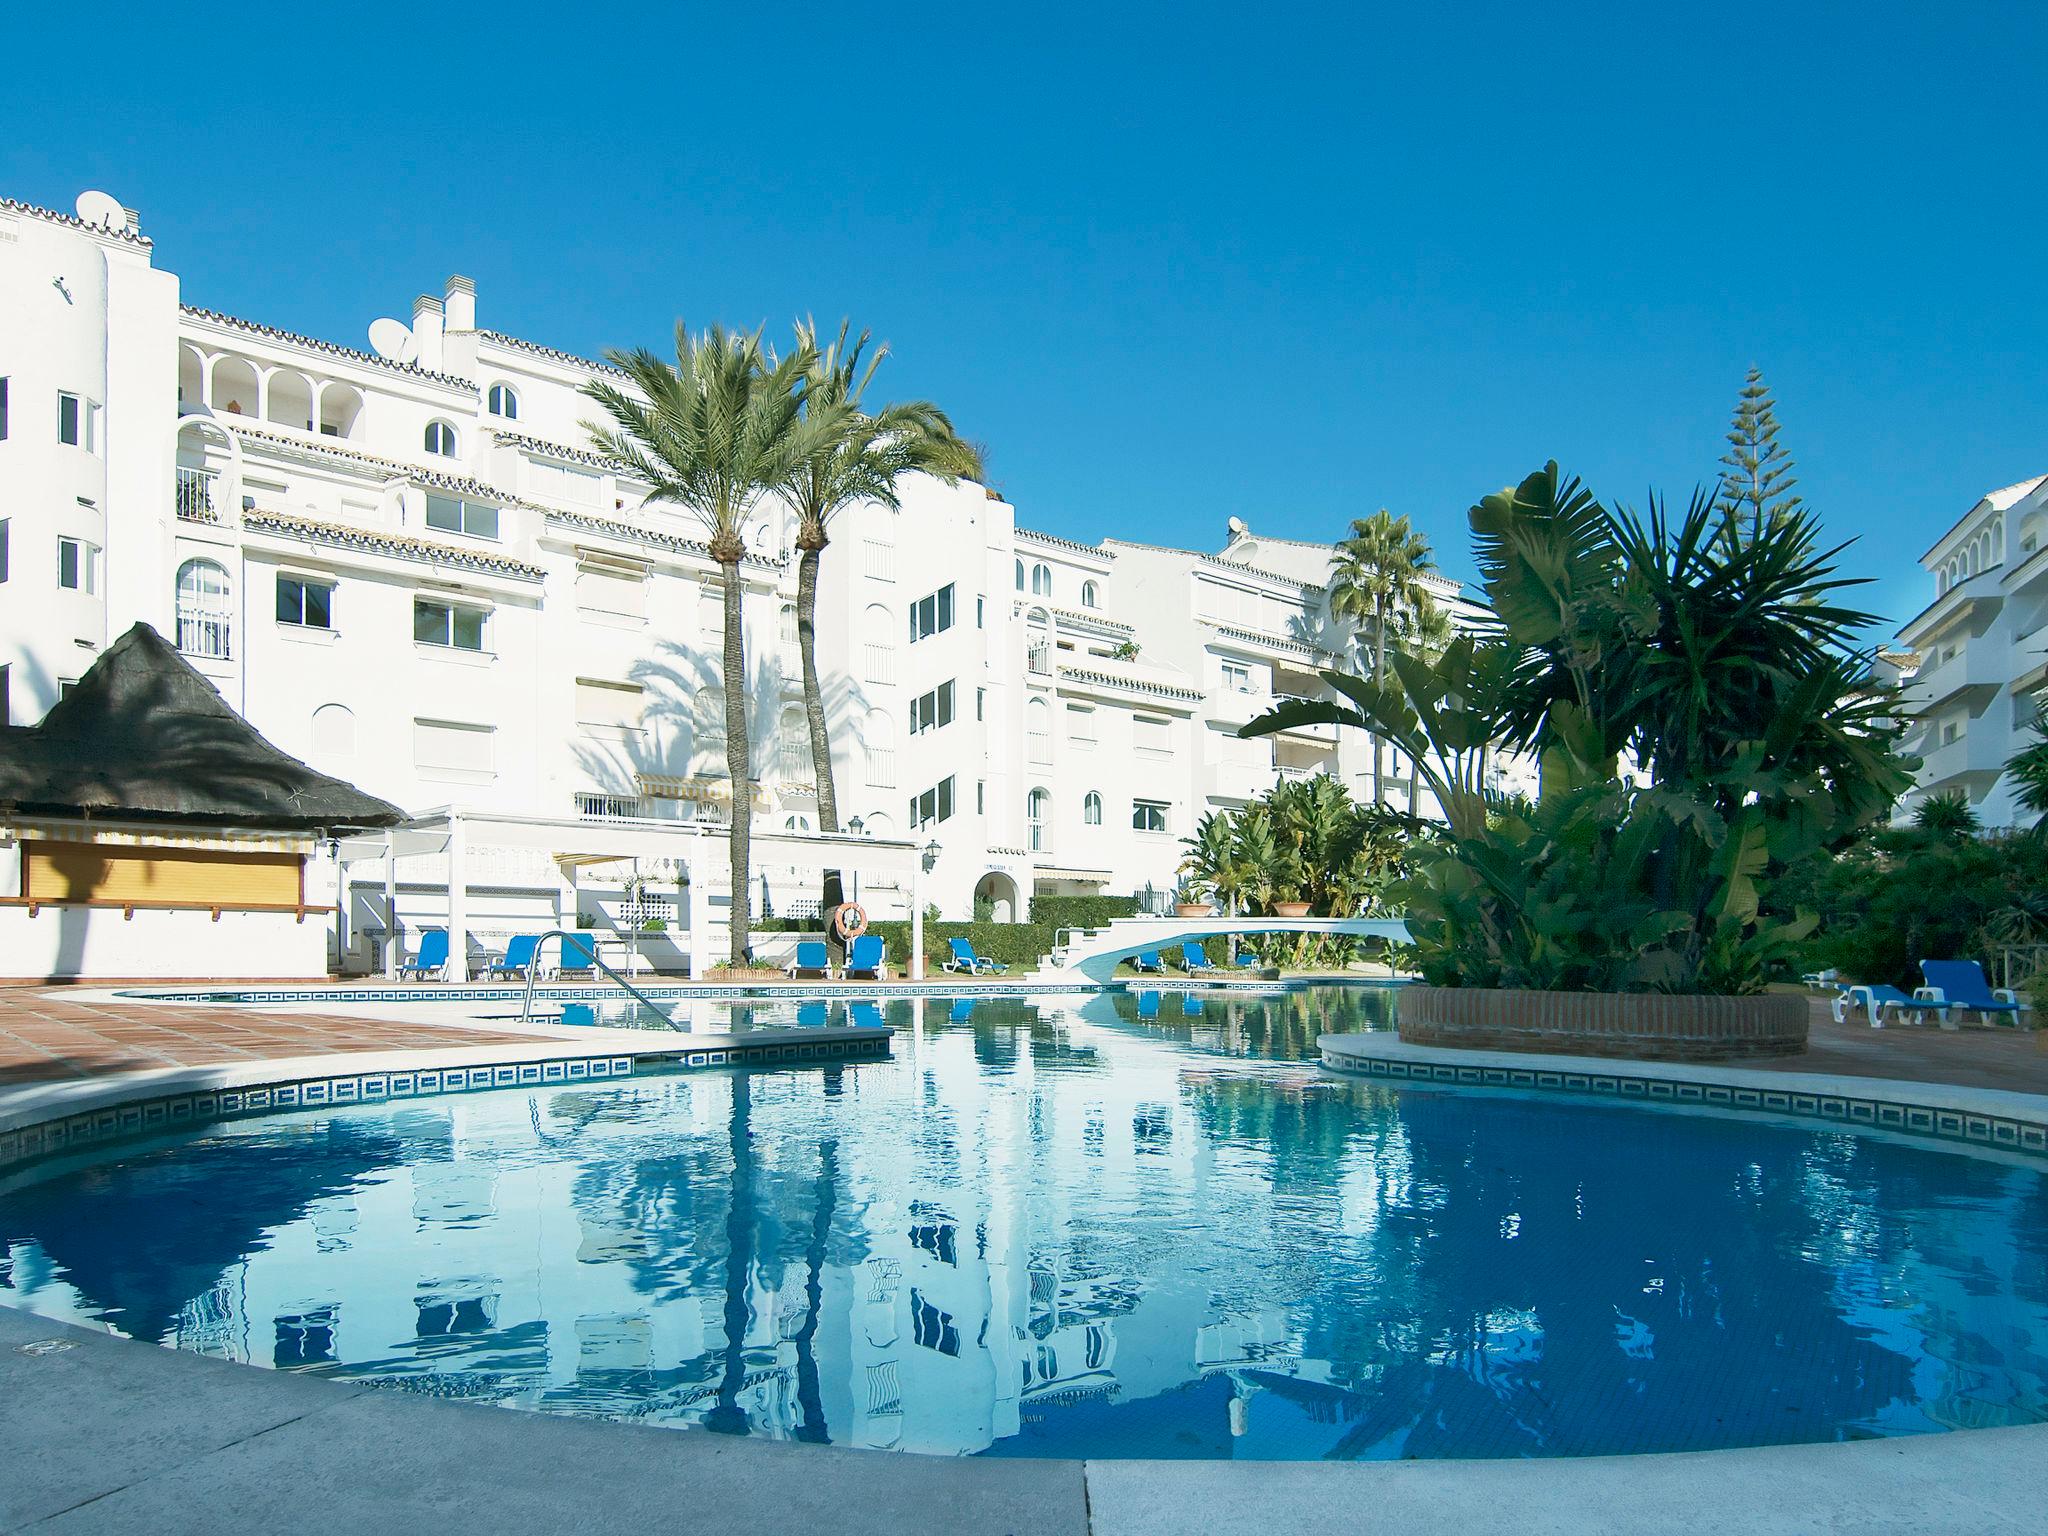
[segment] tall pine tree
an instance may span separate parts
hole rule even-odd
[[[1723,467],[1716,507],[1722,513],[1725,537],[1750,539],[1765,527],[1801,507],[1804,500],[1795,494],[1794,462],[1777,439],[1779,428],[1774,411],[1775,403],[1758,368],[1752,367],[1748,372],[1727,437],[1729,449],[1720,460]]]

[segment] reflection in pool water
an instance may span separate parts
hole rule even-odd
[[[1369,1085],[1327,1077],[1310,1060],[1317,1031],[1385,1023],[1388,993],[1348,987],[1253,999],[1168,995],[890,1003],[895,1059],[856,1067],[682,1075],[294,1113],[52,1170],[0,1193],[0,1300],[251,1363],[542,1409],[860,1446],[1003,1455],[1360,1458],[1585,1454],[1841,1438],[2048,1419],[2048,1184],[2040,1167],[1808,1126],[1571,1100]]]

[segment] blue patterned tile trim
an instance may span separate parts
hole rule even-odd
[[[1324,1067],[1349,1075],[1393,1081],[1464,1084],[1546,1090],[1708,1106],[1838,1122],[2048,1157],[2048,1121],[2017,1119],[1879,1099],[1646,1078],[1613,1071],[1571,1071],[1392,1060],[1351,1055],[1326,1049],[1321,1056]]]
[[[634,1056],[600,1056],[314,1077],[238,1087],[200,1090],[94,1109],[0,1132],[0,1171],[58,1153],[131,1136],[274,1112],[510,1087],[566,1084],[715,1066],[797,1064],[886,1059],[892,1041],[877,1037],[730,1047],[716,1050],[651,1052]]]

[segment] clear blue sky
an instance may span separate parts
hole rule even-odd
[[[17,66],[0,101],[0,193],[63,208],[91,185],[136,206],[190,301],[360,345],[365,324],[460,270],[478,280],[482,323],[577,351],[664,340],[675,317],[784,329],[793,314],[850,315],[893,343],[888,393],[934,397],[990,449],[991,474],[1028,524],[1068,535],[1214,544],[1233,513],[1262,531],[1321,540],[1380,505],[1415,518],[1455,575],[1469,571],[1463,510],[1552,455],[1611,499],[1685,492],[1711,472],[1745,367],[1764,367],[1807,493],[1894,620],[1924,600],[1912,559],[1983,491],[2048,469],[2048,200],[2042,196],[2048,26],[2039,7],[1627,7],[1393,8],[1338,18],[1335,7],[1009,7],[998,17],[893,7],[662,7],[662,20],[506,2],[476,10],[370,5],[188,13],[174,26],[20,5],[7,26]]]

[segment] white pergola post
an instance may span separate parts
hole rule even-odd
[[[710,939],[710,902],[703,886],[705,872],[701,856],[702,842],[700,837],[692,837],[687,852],[681,856],[689,879],[683,893],[684,919],[688,926],[688,946],[690,973],[692,980],[702,980],[712,965]]]
[[[396,831],[387,830],[385,842],[384,870],[385,880],[385,916],[386,932],[384,942],[383,970],[387,979],[396,981],[403,957],[402,944],[398,931],[396,907]]]
[[[910,952],[908,962],[908,979],[919,982],[925,978],[924,928],[924,905],[922,897],[922,855],[913,864],[910,872],[909,895],[911,910]]]
[[[449,958],[446,976],[450,983],[462,983],[469,979],[467,964],[466,841],[465,826],[460,815],[452,810],[449,815],[448,866],[448,916]]]
[[[334,857],[336,886],[335,919],[336,949],[336,977],[346,974],[351,940],[350,916],[349,862],[341,856],[341,843],[336,840]]]

